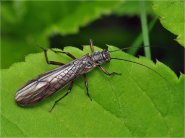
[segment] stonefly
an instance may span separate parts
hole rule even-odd
[[[46,48],[45,50],[43,48],[45,57],[47,64],[58,65],[59,65],[59,67],[44,74],[40,75],[35,79],[30,81],[17,91],[15,98],[17,104],[21,106],[27,106],[32,105],[48,97],[60,89],[64,88],[67,84],[68,85],[68,89],[66,93],[61,97],[57,100],[55,101],[53,105],[49,111],[52,111],[55,106],[57,103],[71,92],[73,85],[75,79],[80,76],[83,76],[85,84],[87,95],[90,99],[91,100],[92,100],[88,90],[88,83],[86,75],[87,73],[97,67],[103,72],[107,75],[111,76],[112,75],[121,75],[121,74],[114,72],[110,73],[105,69],[101,66],[104,62],[110,62],[112,59],[117,60],[122,60],[128,62],[137,64],[147,68],[151,70],[157,74],[164,79],[162,75],[157,72],[153,69],[143,64],[133,61],[125,59],[117,58],[113,58],[110,56],[110,52],[114,52],[116,51],[126,49],[124,48],[112,51],[104,50],[100,52],[101,51],[94,51],[94,48],[93,43],[90,39],[90,46],[91,54],[87,54],[79,58],[77,58],[68,52],[67,52],[52,50],[56,53],[62,53],[67,55],[68,56],[73,59],[72,61],[66,64],[54,61],[49,61]]]

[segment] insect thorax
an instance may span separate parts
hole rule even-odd
[[[91,57],[93,61],[96,65],[100,65],[105,62],[109,62],[111,60],[109,52],[106,50],[104,50],[100,52],[98,51],[92,53]]]

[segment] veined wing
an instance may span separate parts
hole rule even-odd
[[[15,99],[18,104],[24,106],[31,105],[49,96],[58,90],[62,88],[72,80],[76,77],[76,74],[82,66],[81,64],[77,64],[81,61],[79,60],[75,60],[65,65],[53,70],[48,72],[29,82],[27,84],[17,91]]]

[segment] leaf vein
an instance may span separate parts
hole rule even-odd
[[[27,136],[21,128],[15,123],[10,120],[5,116],[1,113],[2,117],[3,117],[9,122],[16,126],[24,136]]]
[[[138,83],[133,77],[131,74],[132,70],[133,71],[132,67],[133,69],[133,64],[129,73],[131,77],[130,78],[135,82],[138,87],[143,93],[145,95],[147,96],[145,97],[149,97],[148,98],[151,102],[152,106],[153,104],[154,109],[156,109],[160,116],[163,120],[164,121],[168,131],[168,135],[169,133],[169,128],[165,120],[165,116],[163,116],[162,112],[158,109],[155,103],[152,99],[147,93]]]

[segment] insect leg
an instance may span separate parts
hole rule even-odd
[[[94,51],[94,47],[93,42],[90,38],[90,48],[92,54]]]
[[[89,96],[88,86],[88,82],[86,74],[83,75],[85,84],[87,95],[90,99],[92,102],[92,99],[90,95]]]
[[[104,72],[105,74],[109,76],[116,75],[121,75],[121,73],[112,72],[110,73],[104,68],[100,65],[98,66],[100,70]]]
[[[53,110],[57,103],[65,97],[70,93],[73,86],[73,82],[74,81],[70,82],[68,89],[65,95],[64,95],[57,100],[55,101],[53,105],[49,111],[50,112]]]
[[[49,61],[47,53],[47,49],[42,48],[44,52],[45,58],[47,64],[57,65],[61,66],[62,65],[66,65],[64,63],[53,61]]]
[[[74,59],[76,59],[76,57],[70,53],[68,52],[60,51],[54,50],[52,49],[53,52],[57,53],[61,53],[65,54],[71,58]]]

